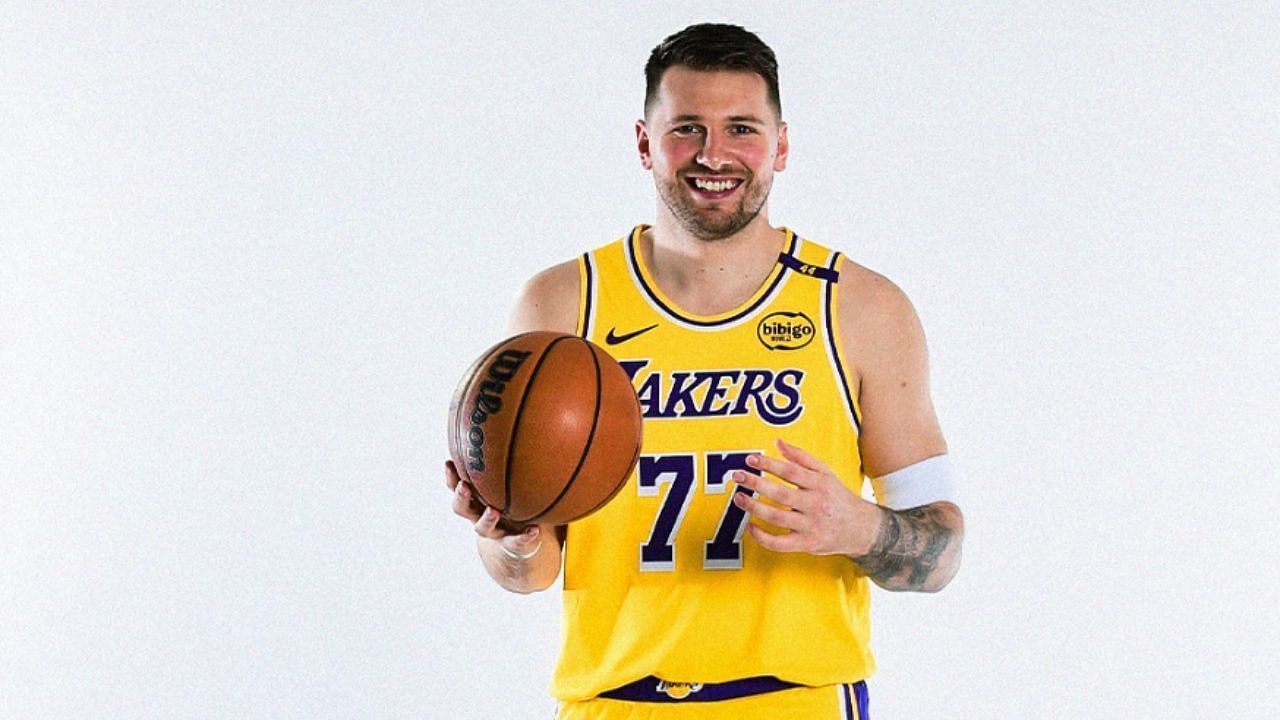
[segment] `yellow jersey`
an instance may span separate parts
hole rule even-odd
[[[714,683],[766,675],[810,686],[857,682],[875,670],[869,646],[869,582],[848,557],[771,552],[744,533],[747,516],[729,500],[738,489],[731,479],[750,453],[777,455],[774,441],[780,437],[820,458],[860,496],[864,480],[858,446],[859,411],[839,336],[836,298],[840,254],[785,231],[785,248],[759,290],[739,307],[714,316],[696,316],[676,306],[655,284],[641,254],[642,225],[623,238],[581,256],[579,334],[607,349],[630,374],[644,413],[644,441],[639,462],[627,485],[606,507],[566,528],[563,590],[563,643],[551,690],[562,701],[582,700],[650,675],[678,683]]]

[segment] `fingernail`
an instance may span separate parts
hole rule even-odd
[[[471,494],[466,484],[464,483],[459,483],[457,487],[460,495],[464,498],[470,498]]]
[[[746,461],[748,465],[755,466],[759,465],[760,459],[758,454],[753,454],[748,456]]]
[[[535,540],[538,536],[540,531],[538,526],[534,525],[525,531],[525,537],[530,540]]]

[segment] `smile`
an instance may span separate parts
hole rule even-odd
[[[741,179],[734,178],[718,179],[713,179],[698,177],[688,179],[689,184],[696,189],[704,192],[715,193],[723,193],[734,189],[742,183]]]

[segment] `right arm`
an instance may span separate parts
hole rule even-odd
[[[466,482],[461,482],[451,461],[446,461],[446,482],[454,494],[453,505],[454,512],[472,522],[477,534],[477,547],[486,570],[500,586],[512,592],[529,593],[544,590],[553,584],[560,573],[563,537],[562,530],[552,525],[534,525],[519,533],[510,533],[498,526],[499,516],[497,511],[478,502]],[[572,260],[549,268],[530,279],[520,291],[508,324],[508,335],[537,330],[575,333],[579,309],[579,287],[578,260]]]

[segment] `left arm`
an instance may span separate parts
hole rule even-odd
[[[963,516],[955,504],[943,501],[899,511],[876,506],[881,515],[873,543],[867,551],[851,558],[880,587],[890,590],[936,592],[948,584],[959,568],[963,535]]]
[[[771,550],[847,555],[872,580],[887,590],[936,592],[948,584],[959,568],[964,530],[963,516],[958,505],[944,500],[898,511],[864,500],[846,487],[822,461],[780,440],[778,444],[783,460],[757,455],[748,460],[757,468],[789,482],[794,488],[750,473],[738,472],[734,480],[785,507],[775,507],[738,493],[733,500],[754,515],[788,532],[776,536],[753,523],[748,530],[758,543]],[[846,260],[841,268],[839,303],[841,346],[856,371],[862,431],[858,443],[865,471],[877,478],[948,451],[929,393],[927,357],[923,331],[915,312],[904,293],[885,278]]]
[[[863,429],[859,442],[864,467],[870,477],[880,477],[948,451],[932,402],[925,335],[916,311],[904,293],[886,278],[846,260],[841,270],[840,327],[842,346],[856,368]],[[869,577],[884,589],[935,592],[946,586],[959,569],[965,521],[958,505],[944,501],[902,509],[879,508],[879,521],[871,524],[870,544],[851,556]]]
[[[903,510],[894,510],[859,498],[821,461],[800,448],[779,440],[777,445],[783,460],[762,455],[751,455],[746,462],[754,468],[783,479],[794,487],[749,472],[735,471],[734,481],[775,502],[769,505],[743,493],[734,493],[733,501],[754,516],[785,531],[776,535],[751,522],[746,529],[760,546],[773,551],[847,556],[878,586],[893,591],[937,592],[946,586],[959,568],[963,535],[963,517],[957,505],[943,501]]]

